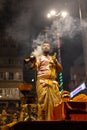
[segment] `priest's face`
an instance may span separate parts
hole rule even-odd
[[[42,50],[44,54],[48,54],[50,51],[50,44],[48,43],[43,43],[42,48]]]

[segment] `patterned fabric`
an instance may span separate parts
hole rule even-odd
[[[37,71],[38,69],[37,77],[51,78],[55,79],[56,73],[55,65],[53,61],[52,56],[45,56],[43,55],[41,56],[37,59],[38,67]]]

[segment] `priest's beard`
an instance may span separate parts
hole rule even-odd
[[[49,50],[45,50],[44,49],[43,54],[48,55],[49,54]]]

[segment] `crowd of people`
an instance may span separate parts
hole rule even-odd
[[[3,108],[0,114],[0,126],[3,126],[10,123],[14,121],[17,121],[19,119],[20,115],[20,111],[17,110],[12,113],[10,113],[4,108]]]

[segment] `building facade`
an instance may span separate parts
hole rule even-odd
[[[20,97],[20,93],[18,89],[19,84],[23,82],[23,60],[22,55],[21,57],[18,51],[18,44],[13,40],[11,39],[13,38],[3,38],[1,39],[0,40],[0,100],[10,99],[12,100],[19,99]]]

